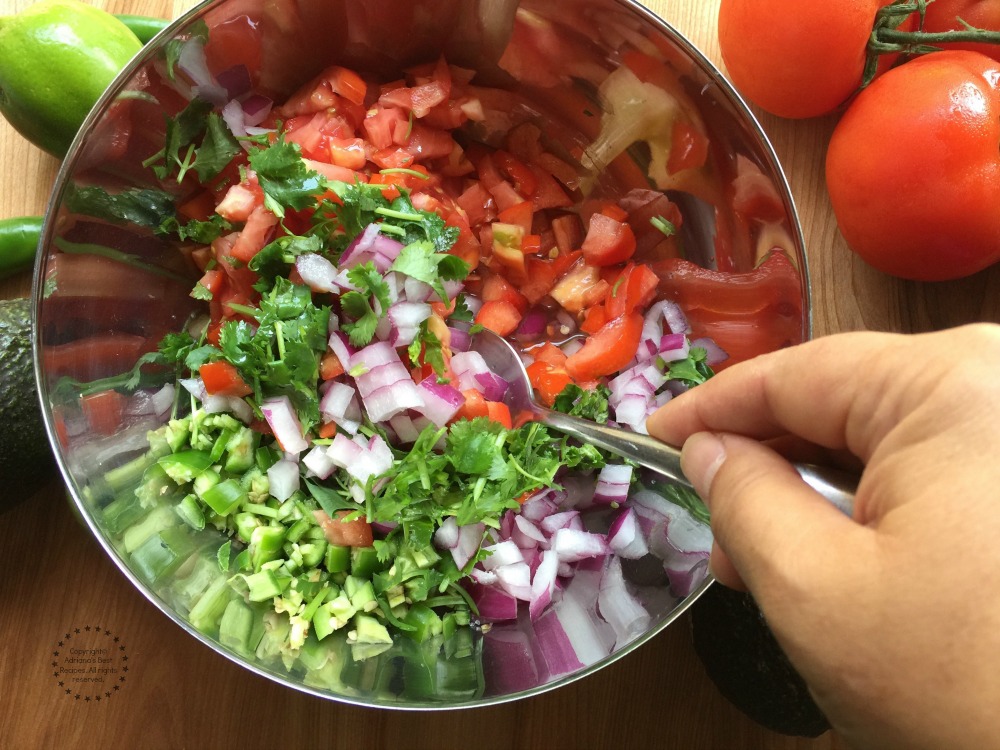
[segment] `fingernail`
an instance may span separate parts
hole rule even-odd
[[[712,483],[718,471],[726,457],[725,447],[720,439],[712,433],[703,432],[694,434],[686,440],[682,448],[681,461],[682,469],[702,499],[708,500]]]

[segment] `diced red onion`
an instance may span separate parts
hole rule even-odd
[[[476,567],[473,567],[470,571],[470,578],[475,582],[484,586],[495,586],[497,583],[497,575],[492,571],[486,571]]]
[[[533,309],[526,314],[522,320],[516,332],[516,337],[532,340],[542,335],[545,331],[547,321],[547,317],[543,311],[537,309]]]
[[[473,376],[486,401],[501,402],[509,389],[509,382],[492,372],[479,373]]]
[[[392,332],[389,338],[389,342],[396,347],[408,346],[415,338],[419,330],[420,324],[431,316],[432,310],[429,304],[425,303],[400,301],[394,304],[388,310],[387,317],[392,327]]]
[[[641,362],[651,358],[659,351],[660,343],[665,332],[677,334],[690,334],[690,327],[681,309],[675,302],[668,300],[661,300],[655,304],[647,311],[641,335],[641,344],[636,356]]]
[[[508,593],[495,586],[474,585],[470,587],[470,594],[479,611],[480,619],[486,622],[499,622],[517,619],[518,601]]]
[[[223,105],[229,98],[227,91],[215,81],[208,67],[204,49],[204,43],[199,37],[191,37],[182,44],[176,67],[186,74],[195,83],[195,92],[199,97],[216,105]]]
[[[689,353],[690,347],[687,337],[683,334],[667,334],[662,337],[659,347],[659,356],[666,362],[670,362],[687,359]]]
[[[483,636],[483,672],[490,675],[488,694],[497,695],[510,695],[530,689],[545,682],[548,676],[536,662],[532,648],[535,642],[535,636],[516,625],[495,625]]]
[[[257,126],[266,119],[272,108],[273,104],[272,100],[260,94],[253,94],[245,99],[242,103],[242,107],[244,112],[244,121],[249,126]]]
[[[536,522],[543,521],[548,517],[558,511],[558,503],[554,501],[553,497],[557,494],[555,490],[545,489],[535,493],[521,504],[521,515],[530,520]]]
[[[219,85],[225,88],[229,97],[236,98],[244,94],[250,90],[252,84],[249,72],[246,66],[242,64],[237,64],[219,73],[216,79]]]
[[[374,261],[375,253],[373,249],[374,241],[379,232],[379,227],[375,222],[367,226],[364,230],[351,241],[340,258],[339,263],[340,269],[345,270],[369,261]],[[378,269],[384,273],[387,269]]]
[[[592,606],[586,607],[567,590],[559,601],[555,602],[547,613],[543,614],[535,623],[536,633],[541,620],[550,612],[556,617],[567,636],[578,659],[585,665],[596,663],[610,654],[614,641],[614,633],[608,625],[599,619]]]
[[[261,410],[268,424],[283,450],[293,453],[299,453],[310,446],[304,437],[300,423],[288,396],[282,396],[265,399],[261,405]]]
[[[360,425],[360,411],[357,407],[355,389],[347,385],[336,381],[328,383],[319,404],[320,412],[326,422],[334,422],[351,434],[356,434]],[[348,415],[350,411],[356,411],[356,417]],[[355,408],[352,410],[352,402]]]
[[[232,134],[237,138],[243,138],[246,134],[246,127],[244,111],[240,102],[234,99],[228,102],[222,110],[222,117]]]
[[[548,541],[545,534],[533,523],[522,514],[518,514],[515,518],[515,525],[525,536],[540,544],[546,544]],[[528,545],[532,547],[537,545]]]
[[[450,550],[457,568],[461,571],[477,553],[482,542],[485,525],[481,523],[459,526],[459,536],[457,545]]]
[[[686,597],[704,580],[708,573],[709,555],[705,553],[685,553],[664,563],[664,567],[671,590],[679,597]]]
[[[377,342],[361,350],[351,357],[350,373],[356,373],[356,381],[363,404],[372,422],[383,422],[407,409],[416,409],[424,406],[424,400],[421,392],[413,382],[395,350],[392,346],[384,342]]]
[[[458,387],[462,390],[474,389],[482,393],[484,388],[476,379],[477,375],[491,373],[489,367],[482,355],[476,351],[467,351],[454,354],[451,361],[451,370],[459,380]]]
[[[609,463],[602,468],[599,474],[594,496],[595,504],[623,504],[627,498],[633,471],[632,467],[624,464],[613,464]]]
[[[613,408],[616,422],[629,426],[633,431],[643,434],[648,434],[645,426],[650,404],[652,404],[652,397],[646,397],[635,394],[629,394],[624,396],[618,405]]]
[[[684,552],[698,552],[707,553],[711,550],[713,539],[710,527],[694,518],[687,510],[651,490],[642,490],[633,494],[631,501],[636,513],[655,513],[668,522],[665,530],[668,541],[674,549]],[[648,542],[652,551],[656,552],[652,537]]]
[[[493,545],[485,546],[484,550],[490,553],[480,563],[485,570],[494,570],[498,568],[524,561],[523,553],[514,542],[507,540]]]
[[[465,403],[465,398],[459,390],[447,384],[439,384],[433,375],[421,381],[417,388],[420,392],[423,404],[414,408],[434,424],[441,427],[448,423]]]
[[[414,302],[424,302],[428,301],[433,293],[433,289],[428,284],[408,276],[405,276],[403,284],[403,295],[407,301]]]
[[[372,521],[371,525],[374,531],[384,534],[387,534],[394,530],[398,525],[398,523],[393,521]]]
[[[627,559],[638,559],[648,554],[648,547],[637,522],[635,511],[631,508],[626,508],[618,515],[612,523],[608,533],[608,542],[612,551],[620,557]]]
[[[650,622],[650,615],[634,595],[629,591],[623,575],[620,560],[612,556],[605,571],[600,585],[597,608],[601,617],[612,626],[616,636],[616,648],[619,648],[646,631]]]
[[[450,339],[450,347],[453,352],[463,352],[467,351],[471,345],[471,337],[468,331],[452,327],[449,327]]]
[[[338,269],[327,258],[315,253],[305,253],[296,257],[295,266],[302,279],[313,291],[326,292],[336,292],[340,289],[335,280],[338,274]]]
[[[329,455],[325,447],[316,445],[302,458],[302,462],[313,474],[321,479],[326,479],[334,472],[337,467]]]
[[[568,528],[564,528],[556,531],[551,540],[551,547],[559,556],[563,562],[575,562],[587,558],[595,557],[607,554],[609,549],[606,539],[600,535]]]
[[[558,555],[552,550],[547,550],[541,553],[540,562],[532,577],[529,605],[529,618],[535,620],[551,602],[553,591],[555,587],[560,561]]]
[[[459,529],[455,516],[447,516],[435,532],[433,537],[435,545],[442,549],[452,550],[458,546],[459,534]]]
[[[267,471],[270,494],[280,501],[286,500],[299,489],[300,476],[298,465],[294,462],[283,459],[273,464]]]
[[[525,561],[499,567],[494,570],[498,578],[498,585],[505,591],[516,598],[525,601],[529,601],[531,597],[531,573],[528,565]]]
[[[572,510],[554,513],[541,520],[540,525],[543,531],[551,536],[561,529],[566,528],[584,530],[583,525],[579,511]]]
[[[691,341],[691,346],[705,349],[707,354],[706,359],[706,364],[713,366],[717,365],[727,360],[729,356],[712,338],[703,337]]]
[[[396,434],[398,441],[403,444],[410,444],[415,442],[419,436],[420,432],[416,427],[412,419],[408,416],[404,414],[398,414],[389,419],[389,423]]]
[[[346,335],[339,331],[335,331],[330,334],[328,342],[329,347],[339,361],[345,371],[350,370],[352,357],[355,352]]]
[[[584,667],[584,663],[580,660],[563,624],[554,609],[550,608],[539,615],[534,623],[535,642],[537,646],[535,654],[538,660],[544,664],[548,673],[553,677],[574,672]]]
[[[580,351],[583,347],[585,342],[584,338],[580,337],[581,338],[574,338],[561,345],[561,349],[566,356],[568,357]]]

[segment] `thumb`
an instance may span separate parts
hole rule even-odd
[[[769,448],[753,440],[734,435],[701,432],[693,435],[683,445],[681,461],[685,473],[709,507],[715,543],[711,568],[722,583],[736,587],[744,582],[765,609],[769,603],[793,606],[797,593],[822,590],[832,574],[844,575],[846,561],[858,560],[854,555],[869,530],[855,523],[808,486],[786,460]]]

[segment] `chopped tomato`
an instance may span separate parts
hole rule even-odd
[[[343,365],[338,357],[332,351],[328,351],[322,356],[320,364],[320,378],[325,381],[335,378],[341,375],[345,372]]]
[[[221,269],[206,270],[197,284],[207,290],[213,297],[221,292],[226,281],[225,274]]]
[[[278,218],[262,205],[255,208],[247,220],[245,227],[240,233],[232,248],[231,256],[244,263],[248,263],[267,243],[272,233],[273,228],[278,224]]]
[[[122,373],[132,367],[141,354],[156,347],[154,343],[141,336],[120,333],[96,335],[63,344],[42,346],[42,360],[46,375],[52,378],[67,376],[84,382]]]
[[[408,127],[407,114],[401,109],[394,107],[378,107],[368,113],[363,123],[364,128],[370,142],[378,150],[389,148],[394,143],[393,134],[397,126]]]
[[[594,213],[591,218],[587,233],[582,245],[584,257],[589,264],[597,266],[606,266],[624,262],[632,256],[636,248],[636,240],[631,228],[628,224],[600,213]]]
[[[497,217],[498,221],[507,224],[517,225],[523,229],[523,235],[530,235],[532,228],[532,221],[534,214],[534,209],[531,201],[523,201],[500,212]]]
[[[709,147],[709,141],[706,135],[699,130],[691,122],[679,117],[673,124],[670,151],[666,167],[669,174],[674,174],[682,170],[703,167],[707,160]]]
[[[491,274],[485,278],[481,295],[484,302],[501,301],[511,304],[521,315],[528,309],[528,300],[513,285],[502,276],[497,274]]]
[[[602,282],[599,271],[596,267],[583,263],[577,263],[566,275],[562,277],[549,293],[568,312],[579,312],[585,307],[584,300],[587,292]]]
[[[234,365],[224,360],[216,360],[202,365],[199,369],[199,375],[204,383],[206,392],[210,395],[233,397],[243,397],[253,393],[253,389],[248,385]]]
[[[259,188],[255,189],[250,184],[240,183],[230,187],[225,196],[215,209],[218,214],[228,221],[235,223],[247,221],[252,212],[263,203],[263,193]]]
[[[573,201],[555,178],[541,167],[531,165],[531,169],[538,183],[532,198],[533,205],[536,210],[555,208],[567,208],[573,206]]]
[[[470,186],[456,199],[456,203],[464,210],[468,218],[469,223],[474,226],[486,222],[494,220],[497,216],[495,199],[478,180]]]
[[[493,159],[501,174],[513,181],[515,190],[521,195],[530,198],[535,194],[538,186],[538,180],[533,171],[524,163],[506,151],[499,150],[493,153]]]
[[[92,429],[103,435],[113,435],[121,428],[124,411],[127,401],[127,397],[112,389],[86,395],[81,398],[81,409]]]
[[[473,389],[469,389],[462,392],[465,399],[462,406],[452,419],[452,422],[458,421],[462,419],[472,420],[481,416],[488,416],[488,406],[482,394],[477,390]]]
[[[208,191],[201,191],[194,197],[179,205],[177,211],[179,215],[187,219],[203,221],[209,220],[215,211],[215,199],[213,194]]]
[[[516,330],[521,321],[522,313],[511,303],[503,300],[487,301],[482,306],[475,318],[475,322],[502,336],[508,336]]]
[[[525,260],[522,245],[524,234],[523,228],[518,225],[494,222],[492,234],[492,256],[504,269],[504,273],[517,283],[523,283],[525,279]]]
[[[507,429],[513,429],[512,417],[509,408],[506,404],[499,402],[486,401],[487,411],[487,416],[493,421],[497,422],[502,425]]]
[[[580,324],[580,329],[584,332],[590,334],[596,333],[608,321],[608,313],[605,305],[596,305],[587,309],[584,319]]]
[[[610,320],[588,339],[580,350],[567,358],[566,368],[571,377],[578,381],[591,380],[614,373],[623,368],[635,355],[641,336],[643,317],[637,313],[631,313]]]
[[[572,214],[569,214],[552,219],[551,226],[555,236],[555,243],[561,252],[566,253],[579,249],[583,238],[583,231],[578,217]]]
[[[547,361],[537,360],[527,367],[530,382],[544,405],[551,407],[559,394],[571,383],[572,379],[564,368],[555,366]]]
[[[371,525],[363,517],[348,521],[342,520],[354,512],[346,510],[335,512],[333,519],[322,510],[314,511],[314,516],[322,529],[324,536],[329,543],[334,545],[356,547],[370,547],[373,543],[373,534]]]
[[[207,63],[211,72],[217,75],[237,65],[243,65],[250,75],[252,82],[256,82],[259,77],[263,58],[262,47],[263,30],[259,18],[243,14],[218,23],[213,22],[211,35],[206,44],[204,50]]]
[[[613,285],[611,294],[606,299],[607,316],[612,318],[635,311],[642,311],[653,301],[660,280],[648,265],[635,265],[630,263],[621,273]]]
[[[531,354],[535,361],[545,362],[557,367],[563,367],[568,356],[557,346],[551,342],[547,341],[542,345],[531,350]]]

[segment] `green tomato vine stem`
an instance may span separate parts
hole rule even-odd
[[[900,54],[910,57],[940,51],[938,44],[975,42],[1000,45],[1000,32],[974,27],[960,18],[955,19],[965,28],[938,32],[929,32],[922,30],[927,7],[935,0],[896,0],[878,11],[868,45],[867,57],[861,87],[865,88],[875,78],[879,57],[884,54]],[[920,22],[918,29],[913,31],[900,30],[899,26],[914,13],[919,14]]]

